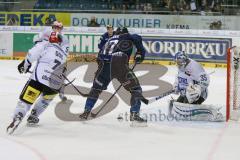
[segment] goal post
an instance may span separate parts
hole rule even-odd
[[[228,49],[227,52],[227,84],[226,107],[226,120],[234,120],[238,121],[240,117],[240,66],[240,47],[238,47],[234,46],[234,47]]]

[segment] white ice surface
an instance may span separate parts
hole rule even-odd
[[[29,75],[20,75],[17,71],[17,66],[20,61],[0,61],[0,156],[0,160],[97,160],[128,160],[132,159],[141,160],[240,160],[239,150],[240,140],[240,125],[236,122],[224,123],[186,122],[150,121],[148,127],[144,128],[131,128],[128,121],[120,122],[116,119],[119,114],[128,112],[129,108],[125,103],[121,101],[118,107],[112,112],[100,118],[85,123],[79,122],[67,122],[59,120],[55,115],[54,110],[55,105],[59,100],[58,96],[40,118],[40,123],[38,127],[27,127],[25,118],[14,136],[8,136],[5,131],[7,126],[11,121],[11,117],[21,91]],[[225,105],[226,97],[226,69],[207,69],[208,73],[215,71],[211,76],[211,82],[209,90],[209,99],[204,103],[213,104]],[[142,104],[142,113],[158,113],[159,108],[163,114],[167,112],[167,102],[171,97],[167,97],[148,106]],[[74,101],[70,112],[77,113],[82,111],[86,99],[79,96],[70,96]],[[81,78],[86,67],[82,67],[77,71],[69,76],[69,78],[78,78],[74,83],[87,87],[91,87],[91,84],[84,84]],[[168,67],[169,71],[161,79],[173,83],[176,72],[176,67]],[[154,89],[154,86],[146,87],[143,86],[143,90]],[[111,84],[109,90],[113,93],[113,88]],[[145,73],[137,73],[140,75]]]

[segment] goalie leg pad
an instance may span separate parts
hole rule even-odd
[[[211,105],[207,105],[191,104],[187,104],[176,102],[175,103],[174,101],[173,106],[171,113],[176,119],[181,120],[200,121],[224,121],[224,119],[222,114],[219,110],[221,109],[215,106]]]

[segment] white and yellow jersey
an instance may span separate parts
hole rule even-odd
[[[62,78],[61,74],[62,74],[64,70],[65,64],[67,61],[68,52],[65,52],[59,44],[55,43],[48,43],[45,48],[43,52],[32,52],[28,53],[28,54],[25,59],[26,59],[31,63],[32,63],[37,60],[37,63],[33,72],[31,78],[32,79],[41,83],[51,88],[56,89],[60,89],[64,81]]]

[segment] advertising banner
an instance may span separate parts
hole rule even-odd
[[[67,36],[69,40],[70,45],[69,49],[70,53],[77,54],[93,54],[98,53],[98,44],[100,37],[99,35],[87,34],[65,34],[65,36]],[[33,47],[33,40],[34,36],[38,33],[13,33],[14,36],[13,45],[14,56],[18,57],[21,56],[25,56],[29,49]]]
[[[13,37],[11,32],[0,32],[0,56],[1,58],[6,57],[12,57],[13,55],[13,45],[12,40],[13,42]]]
[[[143,36],[143,45],[146,51],[146,56],[145,58],[150,60],[154,59],[159,60],[172,60],[174,56],[177,51],[182,50],[186,51],[187,53],[191,53],[189,56],[200,61],[217,62],[226,62],[226,49],[232,46],[232,38],[216,38],[194,37],[189,37],[167,36]],[[73,54],[97,54],[99,50],[97,45],[99,44],[100,35],[92,34],[73,34],[67,33],[69,34],[64,34],[68,37],[70,45],[69,51]],[[24,56],[27,52],[33,45],[33,38],[36,33],[14,33],[14,38],[13,42],[14,46],[13,51],[14,49],[14,56]]]
[[[90,21],[92,17],[96,17],[96,22],[102,26],[106,26],[107,24],[111,24],[115,27],[120,27],[124,26],[134,28],[153,28],[158,29],[156,28],[167,29],[202,29],[206,30],[210,29],[215,30],[239,30],[240,20],[240,16],[204,16],[198,15],[200,16],[186,15],[167,15],[145,14],[101,14],[79,13],[72,13],[71,16],[71,26],[77,26],[86,27]]]
[[[88,22],[90,22],[90,21],[92,17],[96,17],[97,23],[99,23],[101,27],[102,26],[106,26],[107,24],[111,24],[115,27],[119,27],[123,26],[137,28],[160,28],[161,26],[160,21],[161,23],[160,16],[153,15],[137,14],[99,14],[75,13],[76,14],[71,14],[71,25],[74,26],[87,26]]]
[[[89,34],[64,34],[68,37],[70,46],[69,49],[70,52],[74,53],[91,54],[95,53],[94,54],[98,53],[99,49],[98,50],[98,45],[100,38],[100,36],[99,35]]]
[[[29,49],[33,47],[34,43],[33,45],[33,37],[38,33],[13,33],[13,56],[16,57],[21,57],[25,56]]]
[[[205,16],[197,15],[199,16],[187,15],[161,15],[159,18],[161,22],[161,28],[164,29],[191,29],[210,30],[239,30],[238,26],[240,22],[239,23],[240,17],[238,16]]]
[[[227,48],[228,48],[232,46],[232,39],[228,38],[215,38],[193,37],[145,37],[144,35],[143,40],[143,44],[146,51],[146,58],[149,59],[169,60],[173,60],[175,53],[182,50],[186,52],[186,53],[190,53],[189,57],[200,61],[226,62],[226,54]]]
[[[68,13],[63,13],[45,12],[0,12],[0,25],[19,26],[44,26],[45,24],[46,18],[51,18],[49,19],[57,20],[62,22],[64,26],[70,26],[70,14]]]

